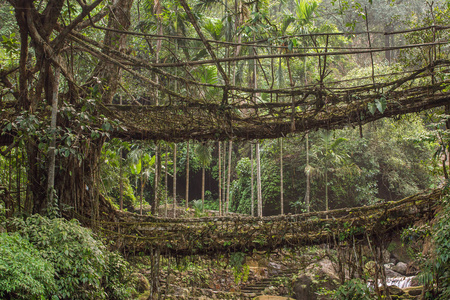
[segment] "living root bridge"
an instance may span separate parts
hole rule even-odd
[[[109,238],[116,241],[117,245],[127,252],[132,253],[147,253],[156,247],[160,249],[162,253],[184,256],[195,254],[210,254],[232,252],[248,252],[254,250],[272,250],[286,246],[291,247],[326,243],[330,243],[337,239],[341,241],[354,239],[363,240],[366,235],[373,236],[382,236],[399,229],[425,217],[432,217],[442,195],[442,189],[437,189],[430,191],[424,192],[393,202],[387,202],[376,205],[303,214],[266,217],[261,218],[249,217],[215,217],[187,219],[158,218],[149,216],[142,216],[125,212],[117,212],[115,216],[117,222],[101,222],[101,231]]]

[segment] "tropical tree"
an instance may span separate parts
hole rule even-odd
[[[212,160],[212,147],[207,143],[199,143],[196,148],[195,150],[198,159],[202,168],[202,186],[201,191],[202,209],[204,209],[205,189],[205,170],[210,164]]]
[[[358,167],[350,161],[350,157],[345,148],[340,145],[348,140],[342,137],[334,138],[334,131],[320,131],[320,138],[315,145],[311,146],[311,155],[315,162],[315,167],[311,166],[307,166],[308,170],[307,171],[318,177],[322,177],[324,179],[325,197],[325,211],[329,211],[329,195],[328,191],[329,181],[329,174],[337,172],[351,172],[358,171]]]

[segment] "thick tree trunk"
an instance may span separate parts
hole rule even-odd
[[[52,94],[55,89],[55,81],[58,74],[53,72],[52,68],[61,70],[67,80],[68,91],[66,101],[74,104],[81,99],[74,87],[72,71],[65,67],[66,60],[61,58],[60,51],[66,45],[65,41],[71,29],[81,22],[85,16],[102,2],[97,0],[90,5],[85,5],[78,16],[70,19],[66,27],[62,26],[62,31],[55,32],[61,13],[66,2],[56,0],[40,2],[20,0],[10,2],[14,8],[21,39],[21,49],[19,65],[19,92],[17,97],[23,109],[39,116],[41,107],[57,104]],[[30,136],[28,140],[27,153],[29,170],[28,175],[29,186],[27,190],[27,207],[33,206],[33,213],[45,213],[47,209],[47,188],[55,189],[65,216],[72,217],[81,215],[85,217],[95,217],[98,213],[98,195],[96,183],[98,168],[98,159],[103,143],[103,138],[93,140],[83,139],[75,142],[76,149],[82,157],[81,161],[71,154],[61,158],[55,157],[55,169],[53,165],[53,156],[52,152],[56,145],[50,145],[50,152],[47,158],[43,156],[34,137]],[[115,0],[110,7],[109,27],[113,29],[127,30],[129,28],[130,12],[133,0]],[[115,93],[120,73],[120,69],[105,61],[100,61],[96,69],[97,78],[106,78],[107,88],[99,90],[103,93],[103,101],[110,102]],[[106,55],[110,49],[122,51],[126,46],[126,36],[112,31],[106,31],[104,41]],[[34,60],[29,58],[28,46],[33,47]],[[61,120],[57,123],[69,123],[69,120]],[[35,62],[35,65],[27,66]],[[44,99],[48,102],[43,103]]]
[[[55,192],[54,188],[55,172],[56,154],[55,150],[56,144],[56,127],[58,108],[58,96],[60,73],[60,68],[56,67],[55,73],[54,80],[52,84],[53,88],[52,102],[51,125],[50,123],[51,140],[49,150],[48,184],[47,187],[47,203],[43,206],[46,206],[48,211],[48,215],[56,216],[57,203],[54,203]]]
[[[116,92],[119,84],[121,73],[121,69],[116,65],[105,61],[101,61],[94,71],[92,78],[92,84],[99,82],[102,93],[102,99],[104,103],[111,103]],[[108,28],[112,28],[118,30],[127,30],[130,25],[130,16],[133,0],[115,0],[113,3],[108,21]],[[123,34],[113,31],[107,30],[105,34],[104,43],[105,46],[103,52],[108,55],[111,48],[122,52],[126,51],[128,35]]]

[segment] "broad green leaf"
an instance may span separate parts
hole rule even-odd
[[[371,103],[373,102],[369,103],[368,104],[368,108],[369,112],[373,115],[375,114],[377,108],[376,107],[375,103]]]
[[[375,103],[377,108],[380,112],[381,113],[383,114],[385,110],[387,105],[387,101],[386,100],[384,97],[380,97],[382,98],[376,100]]]
[[[139,160],[137,164],[132,164],[131,167],[131,173],[134,175],[140,174],[142,166],[141,160]]]

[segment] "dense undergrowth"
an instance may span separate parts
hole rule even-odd
[[[0,298],[25,299],[126,299],[131,297],[133,289],[128,287],[130,278],[129,264],[118,254],[108,251],[102,242],[94,238],[93,233],[88,229],[83,227],[75,220],[68,221],[64,219],[50,219],[39,215],[35,215],[25,219],[15,218],[8,223],[8,227],[13,228],[13,232],[0,234]]]
[[[447,194],[443,201],[443,209],[437,216],[437,220],[433,227],[432,234],[433,249],[430,255],[424,262],[420,278],[428,290],[425,295],[426,299],[432,299],[443,300],[450,299],[450,218],[448,217],[450,213],[450,197],[448,194],[450,188],[447,184],[446,190]]]

